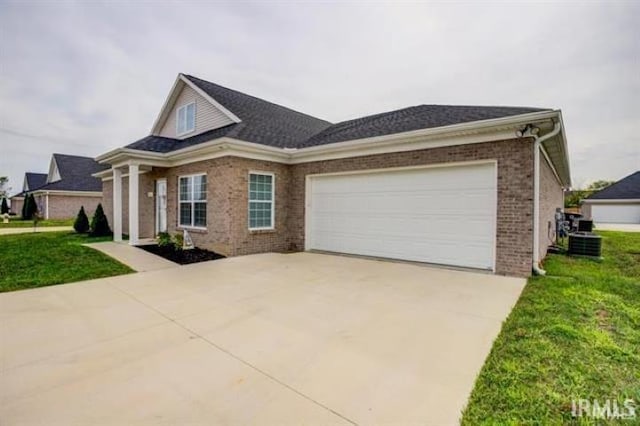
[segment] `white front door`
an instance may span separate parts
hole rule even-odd
[[[156,234],[163,232],[167,232],[167,183],[166,179],[160,179],[156,181]]]
[[[493,270],[496,227],[496,165],[491,163],[431,167],[345,174],[308,176],[306,248],[320,250]]]

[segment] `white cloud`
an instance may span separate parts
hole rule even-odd
[[[534,3],[503,4],[443,3],[400,4],[278,3],[142,3],[129,5],[110,3],[0,3],[0,130],[0,163],[0,174],[9,174],[15,190],[19,187],[24,171],[46,171],[51,152],[62,152],[93,156],[146,135],[177,73],[184,71],[334,122],[421,103],[537,106],[562,108],[567,128],[574,180],[580,184],[597,179],[617,179],[640,168],[640,143],[636,127],[640,114],[639,21],[640,6],[633,3],[546,4]]]

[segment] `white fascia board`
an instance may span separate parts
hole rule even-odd
[[[238,117],[229,110],[223,106],[192,82],[181,73],[179,77],[183,82],[195,91],[218,109],[224,113],[228,118],[236,123],[242,122],[239,117]]]
[[[134,162],[141,164],[160,167],[171,167],[226,156],[236,156],[288,164],[296,164],[308,162],[423,149],[513,139],[517,138],[514,130],[523,125],[557,119],[559,111],[553,110],[473,122],[393,134],[297,149],[272,147],[225,137],[166,153],[158,153],[127,148],[120,148],[97,157],[98,162],[118,167]]]
[[[52,183],[61,180],[61,178],[55,157],[55,155],[52,155],[51,158],[49,170],[46,183]]]
[[[183,83],[181,76],[183,74],[178,74],[171,89],[168,94],[159,113],[152,126],[150,134],[154,134],[160,131],[160,123],[165,121],[164,118],[168,112],[167,110],[171,104],[172,105],[174,100],[177,95],[177,90],[179,86],[181,87]]]
[[[640,203],[640,199],[583,199],[582,202],[586,204],[633,204]]]
[[[76,191],[54,190],[37,190],[32,193],[35,195],[53,195],[76,196],[92,196],[101,197],[103,192],[99,191]]]

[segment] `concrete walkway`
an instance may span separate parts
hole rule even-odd
[[[9,235],[25,233],[33,233],[35,229],[31,226],[29,227],[3,228],[0,228],[0,236],[5,235]],[[40,227],[40,226],[36,228],[35,232],[50,232],[67,231],[71,231],[74,229],[70,226],[62,226]]]
[[[446,270],[408,264],[308,253],[243,256],[147,272],[0,294],[0,423],[4,425],[300,425],[378,424],[456,426],[476,377],[503,322],[526,284],[524,279]]]
[[[129,245],[125,243],[107,242],[84,244],[86,246],[102,252],[137,271],[137,272],[152,271],[177,267],[180,265],[135,247]]]
[[[640,232],[640,224],[617,224],[595,223],[595,230],[611,231],[630,232]]]

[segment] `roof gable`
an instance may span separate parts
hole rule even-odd
[[[26,192],[34,190],[46,184],[47,174],[41,173],[26,172],[25,175],[23,185],[23,192]]]
[[[640,170],[603,189],[593,194],[586,199],[588,200],[593,200],[640,199]]]
[[[53,171],[57,174],[58,179],[48,181],[46,185],[42,186],[39,190],[80,191],[101,191],[102,187],[101,180],[91,175],[105,169],[109,166],[98,164],[93,158],[55,153],[52,157],[50,172],[50,177]]]
[[[183,74],[179,74],[151,130],[151,135],[180,139],[183,139],[210,130],[228,125],[233,123],[240,122],[240,119],[232,112],[220,104],[214,99],[186,78]],[[196,103],[196,127],[194,131],[182,136],[177,136],[176,125],[176,112],[178,108],[189,103]]]

